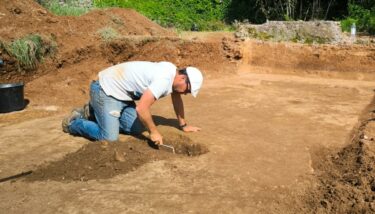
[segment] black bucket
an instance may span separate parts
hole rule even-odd
[[[0,113],[4,113],[21,110],[25,107],[24,96],[24,84],[22,83],[16,83],[14,84],[0,84]]]

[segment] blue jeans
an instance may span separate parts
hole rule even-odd
[[[136,105],[134,101],[124,101],[118,100],[111,96],[107,96],[101,87],[98,81],[96,81],[91,83],[90,90],[90,105],[93,109],[96,121],[91,121],[79,118],[71,122],[69,129],[71,134],[85,137],[92,140],[98,140],[117,141],[120,132],[127,134],[140,134],[144,128],[137,116],[136,109],[135,110]]]

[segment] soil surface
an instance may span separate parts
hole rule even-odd
[[[80,17],[56,17],[31,0],[1,0],[0,21],[4,24],[0,31],[0,41],[9,42],[32,33],[37,33],[56,41],[58,50],[55,55],[48,57],[33,70],[18,70],[15,60],[2,50],[0,56],[7,65],[0,70],[0,82],[25,81],[25,99],[30,101],[24,110],[0,115],[0,179],[32,170],[30,175],[0,183],[0,208],[10,213],[200,213],[374,213],[373,144],[375,137],[373,104],[375,72],[374,47],[357,45],[322,45],[312,46],[290,43],[276,43],[251,40],[238,40],[229,32],[201,33],[188,32],[180,34],[161,27],[132,10],[115,9],[97,10]],[[179,66],[194,65],[203,70],[205,81],[198,98],[184,97],[185,112],[188,123],[203,128],[199,133],[181,133],[169,98],[160,99],[152,108],[155,122],[169,145],[174,145],[178,154],[174,155],[151,147],[145,140],[121,134],[119,143],[105,145],[65,134],[61,129],[61,119],[73,109],[87,102],[89,82],[96,78],[97,73],[108,66],[130,60],[170,61]],[[121,37],[111,41],[102,41],[97,31],[109,26],[117,30]]]
[[[374,169],[375,153],[375,120],[375,98],[371,103],[365,110],[357,126],[353,131],[352,142],[338,152],[333,151],[329,152],[325,151],[321,151],[315,155],[314,167],[318,178],[317,188],[312,191],[310,197],[307,197],[307,203],[310,203],[315,212],[340,213],[370,213],[375,212],[375,173]]]
[[[176,154],[191,156],[196,156],[208,152],[207,148],[202,145],[194,143],[187,137],[180,134],[170,133],[163,133],[168,137],[164,139],[165,145],[174,146],[174,151],[160,149],[146,138],[144,136],[139,139],[129,139],[125,141],[112,143],[106,142],[95,142],[87,144],[74,153],[69,153],[61,160],[49,163],[33,171],[31,175],[26,177],[26,181],[50,180],[54,180],[63,182],[76,181],[87,181],[93,179],[108,179],[120,174],[125,174],[136,169],[141,166],[149,162],[160,160],[164,160],[176,157]]]

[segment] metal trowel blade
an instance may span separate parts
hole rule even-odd
[[[159,150],[162,150],[175,154],[175,148],[171,145],[161,144],[163,145],[158,145]]]

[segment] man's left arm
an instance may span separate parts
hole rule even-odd
[[[201,130],[201,128],[188,125],[186,122],[184,112],[184,107],[183,102],[181,96],[181,94],[173,92],[171,95],[172,99],[173,106],[179,123],[179,125],[184,132],[196,132]]]

